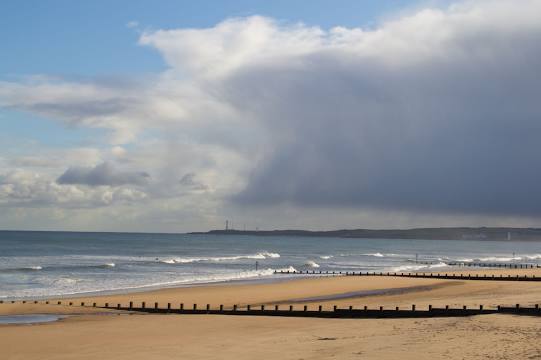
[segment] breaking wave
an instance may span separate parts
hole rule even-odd
[[[380,257],[382,257],[386,256],[378,252],[376,253],[372,253],[360,254],[366,256]]]
[[[391,269],[392,272],[401,272],[412,271],[427,270],[439,268],[446,267],[449,265],[443,262],[439,262],[441,263],[426,265],[405,265],[396,267]]]
[[[178,257],[159,260],[157,261],[167,264],[180,264],[200,262],[214,262],[231,261],[248,259],[261,260],[272,258],[279,258],[281,254],[269,252],[261,252],[256,254],[242,255],[234,256],[212,257]]]
[[[453,260],[459,262],[469,263],[474,262],[509,262],[518,261],[533,260],[537,260],[541,259],[541,254],[535,254],[531,255],[511,256],[494,256],[474,258],[461,258]]]
[[[43,269],[42,266],[31,266],[27,267],[21,269],[23,270],[41,270]]]
[[[0,269],[0,272],[10,273],[11,272],[30,272],[42,270],[44,268],[41,266],[23,266],[21,267]]]
[[[321,266],[315,262],[310,260],[310,261],[305,262],[304,265],[304,266],[314,268],[318,268]]]
[[[292,265],[284,268],[269,268],[225,273],[219,274],[197,275],[177,280],[165,281],[157,281],[144,284],[139,284],[126,282],[127,279],[120,279],[116,282],[103,287],[85,286],[85,282],[75,278],[63,277],[53,280],[50,285],[55,287],[46,289],[27,289],[12,293],[9,297],[18,298],[42,296],[63,296],[90,293],[110,292],[134,290],[149,288],[171,287],[194,284],[198,284],[222,282],[242,280],[263,279],[272,277],[276,271],[291,272],[298,272]],[[1,294],[0,298],[8,298],[7,295]]]

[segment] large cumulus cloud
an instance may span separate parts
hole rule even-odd
[[[541,213],[541,143],[541,108],[539,104],[541,47],[536,39],[541,33],[538,2],[523,2],[522,7],[503,2],[477,2],[451,8],[448,12],[426,11],[388,24],[374,32],[336,29],[321,36],[322,45],[306,54],[270,64],[260,64],[240,69],[226,80],[229,101],[250,111],[264,123],[274,147],[251,173],[247,187],[233,199],[243,204],[258,205],[289,203],[311,207],[356,207],[445,212],[489,213],[529,215]]]

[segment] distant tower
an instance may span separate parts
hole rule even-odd
[[[226,219],[225,228],[226,231],[229,230],[229,221],[227,220]]]

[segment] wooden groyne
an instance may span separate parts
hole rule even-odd
[[[466,267],[482,267],[497,268],[520,269],[528,269],[541,268],[541,264],[534,264],[512,263],[491,263],[469,262],[444,262],[447,266]],[[435,265],[441,262],[427,261],[416,261],[415,264],[430,265]]]
[[[339,308],[335,305],[332,310],[326,310],[320,305],[317,310],[309,310],[307,304],[298,309],[292,305],[281,307],[277,305],[269,308],[262,305],[254,307],[248,305],[242,308],[235,306],[226,310],[222,305],[217,308],[212,308],[209,304],[201,308],[195,304],[190,308],[186,308],[182,305],[175,309],[169,303],[163,309],[156,302],[153,307],[134,307],[110,306],[105,308],[110,309],[161,314],[217,315],[260,316],[303,317],[328,318],[420,318],[443,317],[464,317],[477,315],[498,314],[507,314],[537,316],[541,316],[541,311],[538,305],[531,307],[522,307],[518,305],[511,307],[498,306],[497,308],[488,309],[481,305],[477,308],[469,308],[465,306],[461,308],[451,308],[447,306],[443,308],[437,308],[430,305],[427,309],[418,310],[414,305],[407,309],[397,307],[393,308],[385,308],[381,306],[375,309],[370,309],[366,306],[361,309],[350,306],[346,308]]]
[[[208,315],[264,316],[299,317],[328,318],[422,318],[445,317],[462,317],[493,314],[505,314],[535,316],[541,316],[541,309],[538,304],[531,307],[525,307],[518,304],[514,306],[498,306],[494,308],[487,308],[481,305],[475,308],[465,306],[458,308],[453,308],[446,306],[441,308],[430,305],[426,308],[420,310],[414,305],[407,308],[387,308],[381,307],[369,309],[366,305],[362,308],[355,308],[351,306],[344,308],[333,306],[331,310],[324,309],[322,305],[317,306],[316,310],[305,305],[297,307],[293,305],[285,306],[276,305],[272,306],[260,305],[256,306],[246,305],[242,307],[237,305],[231,307],[206,305],[202,306],[195,304],[188,306],[182,304],[175,305],[171,303],[167,303],[162,306],[158,303],[148,304],[144,302],[136,304],[132,301],[127,304],[113,304],[107,303],[101,304],[93,303],[89,304],[57,301],[21,301],[27,303],[89,307],[130,312],[161,314]],[[15,301],[0,301],[0,304],[7,303],[15,303]]]
[[[407,273],[401,272],[374,272],[322,271],[311,270],[313,271],[275,271],[274,274],[289,275],[305,275],[328,276],[380,276],[395,277],[418,278],[444,279],[455,280],[474,280],[497,281],[541,281],[541,277],[537,277],[534,275],[505,275],[501,274],[497,275],[478,274],[452,273],[427,273],[411,272]]]

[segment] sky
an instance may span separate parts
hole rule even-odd
[[[541,77],[541,0],[374,1],[134,1],[5,1],[0,2],[0,229],[171,232],[199,231],[225,227],[226,219],[237,229],[276,229],[401,228],[447,226],[540,226],[541,212],[541,106],[539,100]]]

